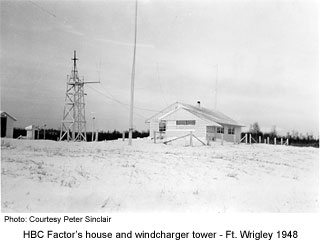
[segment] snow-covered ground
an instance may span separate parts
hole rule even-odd
[[[187,147],[183,145],[174,145],[154,144],[147,139],[134,140],[132,148],[122,141],[68,143],[64,142],[1,139],[1,176],[2,212],[143,212],[182,212],[187,211],[198,212],[202,211],[211,212],[311,212],[318,211],[319,153],[319,149],[274,145],[235,145],[231,144]]]

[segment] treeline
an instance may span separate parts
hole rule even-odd
[[[40,139],[53,140],[57,141],[60,137],[60,130],[52,129],[42,129],[38,131],[36,129],[35,134],[35,139]],[[98,141],[111,140],[116,140],[120,138],[122,138],[122,132],[120,132],[116,130],[112,131],[99,131],[98,134]],[[13,138],[17,138],[21,136],[23,136],[23,137],[27,135],[27,131],[25,129],[19,128],[14,128],[13,133]],[[148,137],[149,135],[149,131],[138,131],[134,130],[132,134],[133,138],[141,138]],[[92,135],[91,131],[86,133],[87,141],[91,141],[92,139]],[[129,131],[125,131],[125,138],[128,138]],[[96,135],[95,133],[94,137],[94,139]]]
[[[259,137],[261,138],[261,142],[264,143],[265,139],[269,138],[269,144],[274,144],[274,138],[276,138],[277,144],[280,144],[281,140],[282,137],[283,139],[283,143],[285,143],[286,139],[289,139],[289,145],[294,146],[306,146],[315,147],[319,148],[319,139],[314,138],[312,134],[308,134],[304,135],[300,133],[296,132],[298,131],[287,132],[286,136],[279,136],[277,132],[276,128],[274,125],[273,127],[269,133],[263,133],[260,129],[259,125],[256,121],[254,124],[250,126],[250,128],[249,132],[245,132],[241,133],[241,138],[242,138],[247,134],[251,134],[252,138],[257,142],[259,142]],[[256,143],[253,141],[252,139],[252,143]]]

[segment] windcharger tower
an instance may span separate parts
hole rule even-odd
[[[68,74],[67,79],[65,101],[62,123],[60,134],[60,141],[65,139],[68,141],[86,141],[86,130],[85,107],[85,100],[84,85],[88,83],[100,83],[98,82],[85,82],[83,78],[80,80],[77,68],[77,63],[76,51],[74,51],[74,57],[70,60],[73,60],[73,66],[70,77]]]

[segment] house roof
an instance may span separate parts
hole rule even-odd
[[[15,117],[4,111],[0,111],[1,113],[1,117],[7,117],[7,116],[14,120],[14,121],[18,121],[17,120]]]
[[[25,130],[33,130],[37,127],[34,125],[30,125],[26,127],[25,126]]]
[[[211,126],[222,127],[222,126],[214,121],[208,117],[202,115],[196,114],[194,113],[182,106],[181,106],[177,108],[173,110],[172,110],[165,114],[156,118],[160,121],[161,120],[168,120],[168,118],[167,117],[174,113],[179,109],[182,109],[187,111],[191,113],[207,123],[207,124]]]
[[[216,110],[212,110],[187,104],[176,102],[163,110],[159,112],[150,118],[146,120],[146,124],[152,121],[157,121],[162,120],[158,118],[164,117],[168,114],[171,113],[180,108],[182,108],[193,114],[201,119],[220,124],[230,125],[237,126],[243,126],[231,118],[224,114]]]

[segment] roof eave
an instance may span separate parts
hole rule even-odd
[[[17,119],[15,117],[4,111],[1,111],[1,115],[4,114],[7,116],[8,116],[15,121],[17,121]]]

